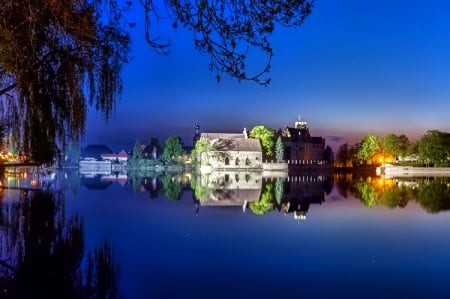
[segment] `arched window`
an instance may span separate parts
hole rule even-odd
[[[229,159],[227,156],[225,159],[225,165],[229,165]]]
[[[237,157],[235,161],[235,165],[239,165],[240,161],[238,157]]]
[[[248,166],[250,165],[250,159],[247,157],[245,161],[245,165]]]

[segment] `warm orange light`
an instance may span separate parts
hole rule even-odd
[[[393,156],[389,155],[385,155],[385,154],[380,153],[375,156],[375,161],[376,161],[381,164],[384,163],[392,163],[394,160]]]
[[[384,183],[384,179],[383,178],[379,178],[377,181],[377,185],[380,187],[383,187]]]
[[[393,180],[391,179],[382,178],[378,178],[376,182],[376,187],[379,188],[384,188],[382,189],[391,188],[393,185]]]
[[[384,158],[385,162],[390,163],[392,163],[394,159],[393,158],[392,156],[387,156]]]

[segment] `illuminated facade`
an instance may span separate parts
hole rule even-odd
[[[205,152],[201,154],[200,160],[202,166],[207,166],[216,169],[262,169],[262,151],[259,139],[248,138],[247,133],[244,128],[244,132],[239,134],[229,133],[202,133],[200,138],[208,141],[214,149],[214,152]]]

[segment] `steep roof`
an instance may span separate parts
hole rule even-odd
[[[246,137],[241,133],[202,133],[201,136],[202,138],[206,138],[211,140],[215,139],[224,138],[240,138],[244,139]]]
[[[218,189],[209,194],[208,198],[202,199],[201,206],[242,206],[245,201],[250,202],[256,202],[259,200],[261,193],[261,189]]]
[[[219,151],[252,151],[261,152],[261,145],[259,139],[249,138],[245,138],[243,134],[221,133],[202,133],[202,138],[208,138],[213,146]]]

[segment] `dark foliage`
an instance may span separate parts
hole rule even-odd
[[[289,27],[296,27],[302,25],[307,16],[311,13],[314,0],[258,0],[254,1],[244,0],[222,0],[214,1],[202,0],[198,1],[182,0],[164,0],[164,8],[157,7],[153,0],[142,0],[145,12],[145,30],[147,42],[158,52],[166,55],[170,41],[162,42],[159,37],[154,37],[150,31],[157,21],[164,17],[159,13],[164,10],[166,16],[172,21],[175,28],[180,25],[193,32],[195,48],[200,52],[210,56],[209,70],[216,73],[216,78],[219,82],[222,73],[239,80],[251,80],[261,84],[266,85],[270,83],[270,78],[266,77],[270,69],[273,52],[269,38],[277,25]],[[252,74],[248,73],[249,66],[247,64],[250,49],[256,49],[260,51],[266,56],[266,60],[262,67]]]
[[[129,49],[129,36],[122,21],[123,10],[115,0],[99,1],[92,0],[76,1],[61,1],[5,0],[0,2],[0,85],[1,113],[6,127],[16,147],[25,153],[30,154],[33,160],[39,162],[49,162],[56,156],[56,147],[64,147],[67,141],[78,141],[84,132],[87,106],[91,104],[101,111],[107,120],[122,89],[120,73],[123,64],[127,62]]]

